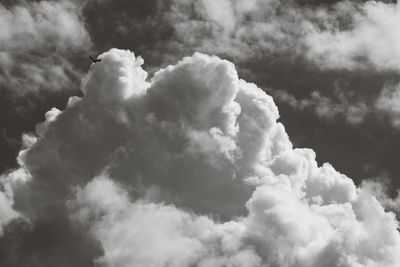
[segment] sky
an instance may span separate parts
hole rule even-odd
[[[237,0],[116,0],[0,1],[0,262],[0,266],[177,266],[360,267],[399,266],[400,168],[397,157],[400,144],[400,7],[395,1]],[[88,55],[100,58],[100,62],[92,63]]]

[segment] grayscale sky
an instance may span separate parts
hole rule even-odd
[[[56,1],[0,0],[0,266],[338,266],[400,267],[398,219],[400,214],[400,165],[397,160],[400,146],[400,6],[394,1],[240,0],[66,0]],[[102,60],[93,64],[88,55]]]

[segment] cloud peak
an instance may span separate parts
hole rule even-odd
[[[49,112],[36,135],[37,141],[31,138],[26,150],[20,153],[20,169],[4,177],[15,195],[0,195],[15,202],[14,208],[33,225],[43,221],[53,225],[60,225],[58,218],[65,219],[62,230],[85,229],[85,235],[77,236],[77,240],[95,240],[101,245],[103,255],[92,254],[93,261],[100,266],[344,266],[399,266],[400,235],[397,230],[398,224],[393,214],[385,211],[380,203],[365,189],[356,187],[352,180],[337,171],[328,163],[318,166],[315,153],[310,149],[293,148],[282,124],[278,122],[279,112],[271,97],[255,85],[239,79],[234,64],[216,57],[197,53],[159,71],[148,81],[146,72],[142,69],[143,59],[126,50],[112,49],[99,57],[103,60],[92,66],[82,85],[83,97],[72,99],[65,110]],[[16,182],[16,175],[29,174],[26,182]],[[18,247],[18,253],[34,253]],[[9,210],[13,202],[6,202]],[[86,242],[87,246],[94,246],[92,242]],[[64,236],[59,236],[62,244]]]

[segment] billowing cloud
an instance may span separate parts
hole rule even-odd
[[[144,60],[129,51],[113,49],[100,56],[101,62],[93,64],[82,85],[83,98],[71,98],[64,112],[54,109],[47,113],[45,122],[37,126],[36,133],[24,137],[26,149],[19,154],[20,169],[3,176],[4,183],[8,183],[12,194],[4,193],[7,198],[7,214],[18,212],[21,216],[8,223],[10,216],[2,217],[3,235],[0,239],[0,251],[4,250],[1,263],[11,266],[39,264],[45,266],[170,266],[395,266],[399,265],[400,236],[394,214],[386,211],[369,189],[356,187],[352,180],[337,171],[328,162],[318,167],[313,150],[293,148],[282,124],[277,121],[279,114],[272,98],[254,84],[239,79],[234,64],[216,57],[197,53],[159,71],[149,80],[142,66]],[[52,235],[43,239],[44,226]]]
[[[255,76],[267,81],[263,86],[272,86],[267,75],[280,75],[265,73],[262,67],[265,61],[273,60],[278,63],[290,65],[288,75],[293,75],[293,79],[299,79],[296,70],[291,68],[301,61],[301,68],[308,66],[333,77],[340,71],[351,73],[369,72],[378,77],[384,73],[395,72],[386,76],[390,79],[398,75],[400,59],[396,47],[399,47],[400,36],[397,27],[400,17],[398,4],[385,1],[336,1],[318,4],[302,4],[302,1],[241,1],[220,0],[216,1],[173,1],[155,18],[168,23],[173,29],[173,38],[160,42],[160,47],[166,48],[165,63],[196,50],[232,59],[237,64],[241,73],[248,73],[249,78]],[[369,90],[358,83],[356,87],[343,89],[338,98],[331,97],[332,92],[323,92],[328,86],[323,84],[318,88],[302,88],[312,93],[310,98],[303,101],[299,100],[297,107],[304,106],[311,107],[319,117],[331,119],[337,115],[344,117],[349,124],[358,124],[364,121],[368,114],[374,117],[378,112],[367,107],[374,107],[374,96],[383,89],[381,84]],[[350,99],[339,97],[349,91],[358,93]],[[295,88],[288,86],[284,90],[294,92]],[[317,79],[311,75],[307,78],[312,81]],[[278,85],[286,84],[279,79]],[[371,90],[376,93],[370,95]],[[351,75],[347,79],[352,80]]]
[[[395,212],[398,217],[400,214],[400,190],[396,190],[396,192],[393,192],[393,188],[391,188],[390,180],[384,176],[377,180],[367,180],[363,181],[362,186],[367,190],[374,194],[379,201],[385,208],[394,212]]]

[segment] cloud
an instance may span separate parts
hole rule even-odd
[[[386,83],[380,90],[377,95],[373,95],[370,99],[366,98],[355,101],[351,93],[346,93],[339,89],[335,89],[333,97],[328,97],[323,95],[318,91],[313,91],[308,98],[300,99],[284,90],[270,88],[268,91],[273,95],[276,101],[288,105],[293,109],[302,111],[309,109],[314,111],[318,117],[331,120],[335,118],[342,117],[350,124],[356,125],[365,122],[369,115],[378,120],[387,122],[395,129],[400,129],[400,92],[398,84],[392,83]]]
[[[396,196],[391,198],[390,193],[390,188],[390,182],[387,178],[383,177],[381,177],[378,181],[374,180],[367,180],[363,181],[362,185],[365,189],[370,191],[379,201],[386,209],[395,212],[398,217],[400,213],[400,190],[396,190]]]
[[[194,3],[190,1],[173,1],[166,11],[164,15],[165,20],[170,24],[174,31],[174,40],[169,44],[171,48],[180,47],[179,51],[198,51],[227,56],[239,62],[248,60],[257,56],[266,57],[276,53],[297,49],[297,45],[292,41],[297,38],[295,22],[299,19],[298,12],[293,12],[292,4],[296,5],[290,1],[287,6],[289,9],[280,9],[283,5],[278,1],[232,1],[228,0],[210,1],[205,0]]]
[[[189,1],[174,1],[167,16],[175,31],[175,36],[179,42],[185,44],[192,49],[215,54],[226,55],[238,62],[260,57],[265,58],[274,58],[283,54],[287,57],[294,58],[303,58],[311,64],[323,69],[343,69],[354,70],[361,69],[398,70],[399,62],[399,55],[394,52],[399,45],[400,33],[396,26],[400,18],[399,8],[397,4],[372,1],[360,2],[338,1],[332,4],[318,5],[302,5],[295,1],[240,1],[221,0],[217,1],[199,1],[193,4]]]
[[[366,102],[360,101],[357,103],[353,103],[346,94],[338,90],[336,92],[336,100],[323,95],[318,91],[313,91],[309,98],[298,99],[293,95],[283,90],[276,90],[271,89],[269,90],[277,101],[284,103],[297,110],[312,109],[319,117],[331,120],[339,116],[343,116],[346,121],[351,124],[358,124],[363,122],[368,114],[373,110],[369,110]]]
[[[323,23],[321,28],[318,24],[312,26],[312,31],[306,36],[305,40],[307,45],[310,49],[307,51],[308,57],[322,67],[333,68],[360,69],[368,68],[371,66],[380,70],[398,70],[399,66],[400,55],[396,52],[400,42],[400,32],[395,25],[399,23],[400,19],[400,10],[397,3],[387,3],[370,1],[360,4],[345,1],[336,5],[335,11],[337,14],[332,16],[328,13],[323,13],[321,18],[327,17],[327,23]],[[342,30],[336,20],[342,18],[346,16],[349,21]]]
[[[74,2],[68,1],[40,1],[28,3],[21,2],[8,6],[0,5],[0,21],[3,26],[0,32],[0,62],[1,70],[0,74],[2,87],[12,95],[19,96],[29,93],[37,93],[43,90],[55,91],[73,87],[80,73],[67,58],[90,49],[91,42],[80,11],[81,7]]]
[[[375,103],[375,108],[382,114],[388,118],[393,127],[400,129],[400,110],[399,106],[400,102],[400,91],[399,86],[395,85],[386,85],[382,90],[379,95]]]
[[[283,89],[295,94],[294,90],[305,90],[311,95],[307,105],[322,118],[344,117],[345,121],[351,124],[358,124],[364,121],[371,113],[373,118],[377,112],[368,108],[374,106],[371,91],[377,92],[382,89],[381,79],[391,79],[398,76],[398,56],[393,52],[397,46],[397,30],[395,26],[398,19],[398,4],[380,1],[333,1],[321,3],[306,1],[239,1],[222,0],[212,1],[184,1],[156,2],[156,8],[146,13],[145,19],[139,19],[135,16],[127,15],[139,9],[134,2],[130,11],[121,10],[110,2],[104,1],[97,5],[88,5],[94,9],[100,5],[102,10],[119,9],[110,15],[113,19],[112,23],[100,22],[95,25],[99,28],[107,28],[110,36],[114,36],[114,40],[108,42],[126,46],[126,42],[140,50],[140,54],[145,55],[152,70],[157,69],[161,65],[169,64],[196,51],[217,55],[233,61],[237,66],[239,73],[249,79],[257,81],[260,86]],[[344,80],[352,83],[332,98],[330,82],[340,82]],[[376,83],[365,84],[364,71],[376,77]],[[319,82],[316,73],[328,79],[325,83]],[[288,82],[282,80],[285,75],[292,75]],[[125,36],[138,36],[131,41]],[[143,40],[143,44],[138,44],[137,39]],[[300,78],[299,71],[304,75],[304,79]],[[282,72],[276,71],[277,68],[282,68]],[[125,42],[118,41],[116,36]]]
[[[20,215],[12,207],[14,203],[13,200],[12,190],[9,184],[4,176],[0,176],[1,180],[0,180],[2,188],[1,187],[0,194],[0,236],[4,235],[3,234],[3,227],[6,225],[12,220],[18,217]]]
[[[82,85],[83,98],[72,98],[64,111],[52,110],[46,116],[46,121],[37,127],[36,134],[25,136],[26,149],[19,156],[20,172],[28,175],[18,183],[9,175],[4,178],[11,186],[15,212],[19,212],[31,226],[22,230],[11,223],[5,226],[0,245],[13,252],[3,256],[5,264],[16,266],[35,262],[45,266],[63,265],[86,266],[191,266],[399,266],[400,238],[397,221],[393,213],[386,211],[369,190],[357,187],[350,178],[338,172],[328,162],[318,167],[313,150],[293,148],[283,125],[278,122],[279,112],[271,97],[255,85],[240,79],[233,64],[217,57],[197,53],[159,71],[150,80],[142,67],[143,59],[126,50],[112,49],[100,56],[102,62],[93,64]],[[40,242],[36,239],[42,237],[42,225],[51,230],[52,237]],[[39,245],[34,249],[25,244],[29,241]]]
[[[225,225],[218,225],[206,216],[199,216],[179,209],[174,206],[160,203],[151,203],[143,201],[131,202],[128,193],[119,185],[104,177],[97,177],[82,190],[78,191],[74,202],[76,211],[74,218],[84,223],[90,220],[98,222],[91,229],[96,237],[100,239],[106,253],[95,261],[100,266],[189,266],[195,264],[199,266],[221,266],[225,265],[234,266],[257,266],[262,262],[257,254],[249,247],[243,247],[240,240],[236,240],[235,231],[243,231],[242,226],[233,222]]]

